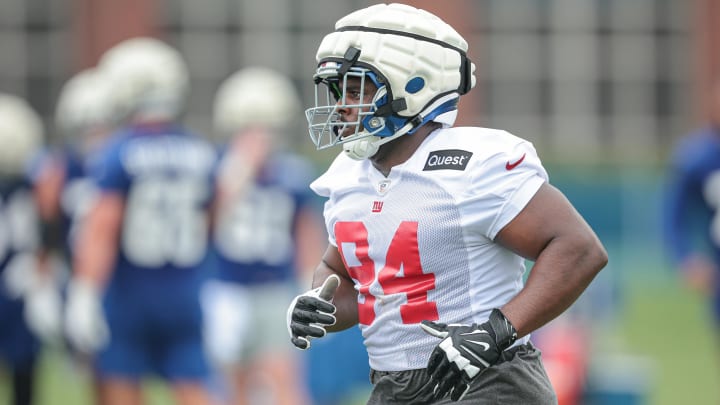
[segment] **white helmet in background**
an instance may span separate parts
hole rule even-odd
[[[320,45],[316,57],[318,65],[314,78],[316,84],[315,107],[306,110],[310,136],[319,150],[341,143],[348,156],[357,159],[368,158],[375,154],[381,145],[405,134],[411,134],[422,125],[433,120],[451,126],[455,121],[458,98],[472,89],[476,82],[474,74],[475,66],[467,57],[468,44],[456,30],[436,16],[424,10],[401,4],[378,4],[354,12],[337,21],[335,31],[325,36]],[[347,104],[345,96],[346,77],[358,77],[361,81],[360,89],[364,89],[364,80],[371,80],[378,89],[370,104]],[[344,108],[362,108],[356,122],[342,122],[337,112]],[[339,136],[350,126],[356,128],[352,135]]]
[[[119,119],[117,107],[114,103],[113,93],[114,89],[111,83],[99,69],[91,68],[79,72],[70,78],[62,87],[56,107],[55,116],[55,122],[57,129],[62,137],[69,140],[79,137],[84,138],[96,131],[108,131]]]
[[[23,174],[29,161],[40,149],[43,145],[44,137],[44,128],[41,118],[33,108],[24,100],[16,96],[0,93],[0,146],[0,174],[14,176]]]
[[[152,38],[140,37],[126,40],[112,47],[103,54],[98,66],[113,84],[116,103],[124,115],[143,120],[170,120],[179,116],[184,107],[189,86],[189,74],[185,61],[179,52],[162,41]]]
[[[300,100],[296,88],[288,77],[271,69],[262,67],[249,67],[237,71],[222,82],[215,96],[213,111],[213,121],[215,130],[224,138],[231,136],[243,129],[251,127],[264,127],[280,132],[286,130],[293,123],[295,115],[300,113]]]

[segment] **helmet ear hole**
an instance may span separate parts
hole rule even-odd
[[[405,91],[411,94],[415,94],[421,90],[425,87],[425,80],[421,77],[414,77],[407,82],[405,87]]]

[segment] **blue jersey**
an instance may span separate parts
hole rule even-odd
[[[130,284],[136,280],[142,283],[148,278],[160,276],[166,282],[173,279],[190,277],[200,269],[207,252],[209,222],[208,217],[208,207],[214,195],[213,174],[217,154],[208,142],[178,127],[167,126],[135,127],[116,134],[102,154],[91,164],[92,174],[99,193],[112,192],[122,194],[125,199],[125,211],[118,258],[113,278]]]
[[[665,232],[668,247],[676,264],[680,263],[699,248],[710,251],[717,263],[720,263],[720,219],[717,215],[720,207],[720,129],[712,128],[705,128],[683,138],[676,147],[673,157],[666,192],[665,223],[666,227]],[[700,238],[693,235],[704,235]]]
[[[11,365],[20,367],[32,363],[39,352],[40,343],[30,331],[27,326],[24,319],[24,304],[22,298],[12,295],[4,282],[8,268],[20,266],[24,268],[15,269],[30,272],[35,271],[32,260],[28,261],[34,254],[40,243],[40,234],[38,213],[33,197],[30,182],[22,177],[12,179],[0,179],[0,359],[6,361]]]
[[[44,183],[40,180],[50,171],[62,171],[62,184],[58,198],[57,217],[44,219],[58,227],[45,230],[53,235],[46,235],[45,248],[62,250],[63,255],[66,260],[70,261],[73,253],[77,230],[96,194],[92,181],[86,168],[85,159],[77,150],[77,145],[67,145],[61,148],[45,150],[34,157],[31,163],[30,174],[35,187],[43,187]]]
[[[98,193],[117,193],[124,196],[125,206],[116,264],[104,298],[105,310],[112,337],[110,345],[98,354],[99,373],[137,377],[149,372],[154,372],[165,378],[204,378],[209,370],[202,349],[202,316],[199,300],[199,290],[203,280],[209,241],[209,206],[214,194],[213,174],[217,153],[208,142],[176,126],[132,127],[113,136],[104,150],[90,166]]]
[[[313,174],[309,163],[297,156],[288,154],[274,154],[262,167],[253,184],[236,199],[224,205],[225,209],[220,213],[213,236],[213,245],[218,273],[217,277],[221,280],[245,284],[251,284],[267,282],[287,281],[295,278],[295,240],[298,236],[296,230],[297,219],[301,210],[309,208],[313,197],[308,186]]]
[[[65,177],[60,197],[60,210],[62,233],[65,244],[64,249],[68,258],[72,257],[78,228],[86,214],[96,194],[94,185],[90,177],[83,158],[76,152],[68,150],[64,153],[62,161],[65,173]]]
[[[39,245],[39,219],[30,182],[24,178],[0,179],[0,274],[8,267],[15,258],[22,254],[34,254]]]

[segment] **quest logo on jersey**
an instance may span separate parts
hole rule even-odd
[[[423,171],[437,170],[455,170],[464,171],[473,153],[468,151],[456,149],[451,149],[447,150],[439,150],[430,152],[427,160],[423,169]]]

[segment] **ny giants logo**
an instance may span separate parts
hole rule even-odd
[[[451,149],[447,150],[442,150],[430,152],[430,153],[423,169],[423,171],[439,170],[455,170],[464,171],[473,153],[468,151],[455,149]]]
[[[383,206],[383,202],[381,201],[373,201],[372,212],[374,213],[378,213],[382,211]]]

